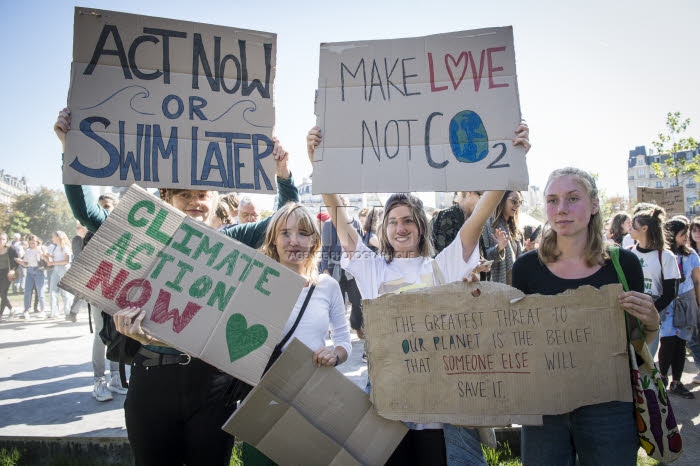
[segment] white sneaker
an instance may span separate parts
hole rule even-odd
[[[35,317],[38,319],[42,319],[46,318],[46,315],[44,311],[42,311],[38,313],[35,313]]]
[[[107,384],[103,378],[95,379],[94,385],[92,393],[93,398],[100,402],[109,401],[113,399],[113,397],[108,388]]]
[[[107,387],[109,391],[119,394],[124,395],[127,393],[128,389],[123,387],[119,375],[115,373],[111,378],[109,383]]]
[[[30,320],[31,318],[29,311],[24,311],[22,314],[22,318],[26,320]]]
[[[700,371],[692,380],[691,382],[694,384],[700,384]]]

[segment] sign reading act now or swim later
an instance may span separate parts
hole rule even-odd
[[[276,34],[77,7],[75,11],[73,57],[68,105],[72,113],[72,126],[67,138],[63,181],[67,184],[126,186],[136,183],[142,186],[265,192],[276,192],[272,136],[274,121],[273,90],[276,62]]]
[[[314,193],[449,191],[468,189],[528,189],[528,176],[523,147],[513,147],[514,132],[521,119],[516,74],[512,27],[504,27],[450,33],[416,38],[321,44],[319,83],[316,101],[317,124],[323,129],[323,142],[314,154]]]
[[[142,326],[151,334],[161,340],[251,384],[257,383],[305,282],[302,278],[270,258],[189,217],[134,184],[127,192],[58,285],[110,314],[133,305],[147,311]]]
[[[392,419],[420,422],[440,421],[466,425],[542,424],[536,420],[540,415],[561,414],[581,406],[617,400],[630,402],[631,398],[623,312],[616,298],[622,290],[620,285],[607,285],[598,290],[588,286],[555,296],[527,295],[504,284],[485,282],[477,284],[482,293],[477,298],[470,294],[473,285],[458,283],[363,301],[372,399],[380,415]]]

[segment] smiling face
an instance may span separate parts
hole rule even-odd
[[[504,216],[507,220],[517,215],[521,205],[523,204],[522,196],[519,192],[513,191],[515,192],[510,192],[506,199],[506,204],[504,210]]]
[[[598,203],[592,200],[584,187],[571,175],[557,177],[550,182],[546,189],[545,196],[548,220],[551,227],[560,237],[587,237],[589,223],[592,215],[598,212]]]
[[[216,197],[212,191],[192,190],[178,190],[172,193],[168,193],[168,200],[170,204],[190,217],[196,220],[206,223],[214,209],[214,205]]]
[[[395,257],[415,257],[419,255],[420,230],[415,220],[409,207],[405,205],[399,205],[392,209],[386,216],[386,235],[389,243],[395,252]]]
[[[694,224],[692,224],[691,231],[692,238],[696,245],[700,245],[700,226],[698,226]]]

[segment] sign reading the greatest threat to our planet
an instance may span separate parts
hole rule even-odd
[[[276,192],[272,136],[274,121],[273,88],[275,74],[276,34],[152,17],[75,7],[73,57],[68,105],[73,116],[64,157],[64,183],[117,186],[168,187],[226,191]]]
[[[323,142],[314,155],[314,193],[441,191],[497,189],[528,189],[528,176],[523,147],[511,145],[515,130],[521,119],[516,74],[512,27],[501,27],[405,39],[321,44],[320,72],[316,104],[317,125],[323,129]]]
[[[58,285],[110,314],[128,307],[141,307],[146,313],[142,325],[149,333],[161,340],[251,384],[257,383],[297,299],[304,285],[302,278],[269,257],[191,218],[133,184]]]
[[[607,285],[599,289],[586,286],[554,296],[528,295],[504,284],[484,282],[476,285],[456,283],[363,301],[372,399],[379,415],[391,419],[418,422],[446,422],[462,425],[502,425],[515,422],[530,424],[524,418],[568,412],[581,406],[611,401],[630,401],[629,374],[623,310],[619,307],[618,296],[622,289],[619,284]],[[470,292],[476,286],[482,291],[476,298]]]

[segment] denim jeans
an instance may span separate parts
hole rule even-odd
[[[45,305],[44,288],[45,278],[44,271],[39,269],[38,267],[26,267],[26,274],[24,294],[24,310],[28,312],[31,308],[32,289],[36,288],[39,301],[39,307],[42,312],[45,310]]]
[[[523,466],[575,466],[577,454],[580,466],[614,465],[619,466],[635,466],[639,444],[634,416],[634,406],[632,402],[608,402],[578,408],[571,412],[559,415],[543,415],[543,426],[523,426],[521,433],[521,454]]]
[[[92,352],[92,364],[95,378],[101,378],[105,376],[106,347],[99,335],[104,325],[104,322],[101,310],[95,306],[90,305],[94,330]],[[110,375],[112,377],[119,374],[119,363],[114,361],[109,361]]]
[[[488,466],[482,451],[477,429],[444,424],[443,428],[445,440],[447,463],[449,465],[463,465]]]
[[[58,298],[60,294],[63,304],[63,308],[64,316],[68,314],[71,308],[72,302],[72,296],[65,290],[58,288],[58,283],[67,271],[67,266],[63,265],[54,266],[50,275],[49,276],[49,285],[50,311],[51,315],[55,315],[59,313]]]

